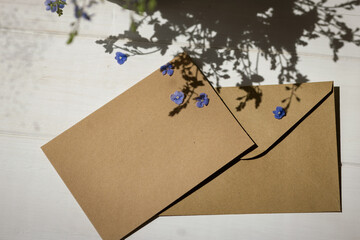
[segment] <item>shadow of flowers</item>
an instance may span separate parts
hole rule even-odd
[[[112,36],[96,41],[96,43],[102,45],[107,53],[111,53],[115,50],[119,50],[131,55],[140,55],[158,52],[163,55],[169,50],[169,46],[175,42],[185,39],[187,45],[182,47],[182,51],[186,51],[204,73],[207,78],[215,80],[214,86],[221,92],[220,80],[229,79],[228,66],[232,66],[232,70],[239,74],[241,79],[238,83],[239,88],[245,90],[247,94],[238,98],[239,103],[238,112],[245,107],[247,102],[254,100],[257,107],[261,103],[262,93],[257,86],[265,79],[258,70],[259,60],[262,58],[269,62],[271,70],[277,71],[279,84],[287,82],[300,84],[309,81],[307,77],[297,69],[298,58],[297,47],[307,45],[310,40],[322,37],[329,39],[329,47],[333,54],[333,60],[338,61],[338,53],[345,43],[353,43],[360,47],[360,36],[357,29],[350,28],[342,19],[341,10],[351,10],[360,5],[360,0],[355,0],[335,5],[329,5],[326,0],[289,0],[285,1],[273,0],[242,0],[238,1],[226,0],[221,1],[207,0],[189,1],[191,0],[173,1],[158,0],[156,12],[148,12],[139,20],[132,24],[134,32],[129,30],[116,36]],[[138,30],[143,25],[152,25],[154,31],[152,36],[148,37],[143,36]],[[290,97],[284,101],[289,109],[292,98],[301,101],[295,94],[296,89],[289,89]],[[182,90],[192,95],[197,84],[194,80]],[[123,7],[136,11],[128,1],[110,0]],[[175,114],[188,105],[185,101],[184,106],[180,106],[169,114]],[[126,43],[121,45],[116,42],[121,39],[127,39]],[[162,19],[158,19],[159,13]]]

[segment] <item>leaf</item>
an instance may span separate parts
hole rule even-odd
[[[132,32],[136,32],[137,28],[137,26],[136,22],[132,19],[131,18],[130,31]]]
[[[145,1],[142,1],[138,2],[136,10],[138,11],[136,12],[140,14],[140,15],[144,12],[146,7],[145,4],[146,4]]]
[[[68,41],[65,43],[70,44],[73,42],[73,41],[76,35],[78,34],[77,31],[72,31],[74,32],[70,32]]]
[[[152,12],[153,12],[157,4],[156,0],[149,0],[148,5],[147,6],[149,11]]]

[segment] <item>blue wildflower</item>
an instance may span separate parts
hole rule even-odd
[[[63,3],[59,4],[59,8],[63,9],[66,3],[66,0],[62,0]],[[65,4],[64,5],[64,3],[65,3]]]
[[[276,119],[280,119],[284,117],[286,114],[285,110],[281,107],[279,106],[277,106],[275,111],[273,111],[274,115],[274,116]]]
[[[160,67],[160,70],[164,76],[165,75],[168,74],[170,76],[172,76],[174,71],[173,71],[172,67],[173,68],[172,64],[168,63],[167,64]]]
[[[115,59],[116,59],[119,64],[122,65],[127,59],[127,55],[123,54],[125,53],[117,52],[116,55]]]
[[[78,18],[82,17],[87,20],[90,21],[91,19],[91,17],[81,8],[79,8],[76,4],[74,13],[76,18]]]
[[[83,12],[82,15],[83,18],[89,21],[91,20],[90,16],[85,12]]]
[[[199,95],[200,96],[196,98],[197,102],[196,104],[198,108],[201,108],[208,105],[209,101],[209,99],[207,95],[208,94],[202,93]]]
[[[51,12],[56,12],[58,9],[59,8],[61,9],[65,7],[66,0],[63,0],[61,1],[65,3],[57,4],[57,2],[56,4],[57,0],[45,0],[44,4],[46,7],[46,9],[47,11],[51,10]],[[50,4],[53,4],[51,7]]]
[[[179,91],[176,91],[175,93],[170,96],[170,99],[174,102],[179,105],[183,103],[184,97],[184,93]]]
[[[55,3],[57,1],[55,0],[45,0],[44,5],[46,6],[46,10],[49,11],[50,9],[52,13],[53,12],[57,11],[57,5],[50,6],[51,3]]]

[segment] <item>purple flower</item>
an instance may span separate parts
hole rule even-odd
[[[276,119],[280,119],[284,117],[286,114],[285,110],[281,107],[279,106],[277,106],[275,111],[273,111],[274,115],[274,116]]]
[[[173,94],[171,94],[170,99],[174,102],[179,105],[183,103],[184,97],[184,93],[179,91],[177,91]]]
[[[168,74],[170,76],[172,76],[174,71],[173,71],[172,67],[173,68],[172,64],[168,63],[167,64],[160,67],[160,70],[164,76],[165,75]]]
[[[202,93],[199,95],[200,96],[196,98],[197,102],[196,104],[198,108],[201,108],[208,105],[209,101],[209,99],[207,95],[208,94]]]
[[[46,10],[49,11],[50,9],[52,13],[53,12],[57,11],[57,5],[51,6],[50,5],[51,3],[55,3],[57,1],[55,0],[45,0],[44,5],[46,6]]]
[[[83,18],[89,21],[91,20],[90,16],[85,12],[83,12],[82,15]]]
[[[59,7],[60,9],[64,8],[65,4],[58,4],[57,5],[56,0],[45,0],[44,5],[46,6],[46,10],[48,11],[51,10],[51,12],[56,12],[58,9]],[[66,3],[66,0],[62,0],[62,2]],[[53,6],[50,6],[50,4],[53,4]]]
[[[60,9],[64,8],[65,5],[63,4],[59,4],[59,8],[62,8]],[[66,0],[62,0],[62,2],[66,3]]]
[[[127,55],[123,54],[125,53],[117,52],[116,55],[115,59],[116,59],[119,64],[122,65],[127,59]]]
[[[91,17],[82,9],[84,8],[79,8],[76,4],[75,9],[75,17],[78,18],[82,17],[87,20],[90,21],[91,19]]]

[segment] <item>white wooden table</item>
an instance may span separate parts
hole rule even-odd
[[[114,59],[115,54],[104,53],[104,48],[94,42],[110,35],[117,35],[129,27],[129,12],[114,4],[107,2],[94,7],[96,14],[91,23],[83,22],[80,34],[70,46],[65,45],[70,23],[73,19],[72,5],[61,18],[46,11],[42,1],[28,0],[0,0],[0,239],[8,240],[19,239],[59,239],[63,240],[88,239],[101,239],[98,234],[39,147],[142,79],[174,56],[186,42],[174,42],[164,56],[158,53],[132,57],[122,66],[118,65]],[[360,48],[352,45],[345,46],[340,52],[340,60],[334,64],[327,40],[322,38],[310,42],[306,47],[298,48],[300,60],[298,67],[312,81],[335,81],[335,86],[340,86],[342,186],[342,213],[276,214],[228,215],[214,216],[160,217],[134,234],[128,239],[154,239],[158,240],[179,239],[183,240],[202,239],[212,240],[223,239],[284,239],[360,239],[360,125]],[[360,8],[344,13],[345,20],[352,26],[359,26],[360,18]],[[264,84],[278,84],[276,73],[264,68],[261,73],[265,78]],[[240,79],[236,73],[230,73],[231,79],[224,84],[232,86]],[[126,40],[120,40],[117,44],[122,45]],[[146,28],[141,31],[152,31]]]

